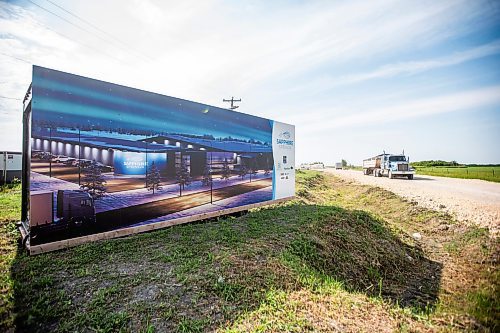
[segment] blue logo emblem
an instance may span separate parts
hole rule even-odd
[[[277,144],[282,145],[293,146],[294,141],[289,139],[291,138],[291,133],[287,131],[286,131],[279,133],[277,140]]]

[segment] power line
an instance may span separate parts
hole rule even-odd
[[[44,25],[39,22],[36,22],[39,26],[43,28],[51,31],[59,35],[64,38],[77,43],[94,51],[101,53],[106,56],[110,57],[112,59],[120,62],[123,64],[127,65],[127,63],[123,62],[123,61],[96,48],[73,39],[68,36],[65,35]],[[21,58],[0,52],[0,54],[29,64],[33,64],[33,62],[25,60]]]
[[[35,21],[36,24],[42,28],[51,31],[60,36],[64,38],[79,44],[85,47],[102,54],[106,56],[115,61],[120,62],[123,66],[123,64],[128,66],[128,64],[122,60],[113,56],[94,47],[73,39],[37,21]],[[12,55],[7,54],[3,52],[0,52],[0,56],[1,55],[32,65],[34,63],[32,62]],[[135,67],[131,67],[135,72],[136,68]],[[2,84],[8,82],[1,82]]]
[[[31,0],[26,0],[28,1],[41,9],[55,16],[72,25],[83,31],[98,37],[99,38],[105,41],[108,41],[101,37],[76,24],[65,18],[57,14],[38,4]]]
[[[109,40],[104,38],[89,30],[81,26],[54,12],[42,6],[31,0],[26,0],[29,2],[33,4],[43,10],[55,16],[73,26],[83,31],[100,39],[105,42],[109,43]],[[125,49],[121,47],[119,47],[123,50]],[[128,52],[130,51],[128,50],[124,50]]]
[[[68,36],[57,31],[37,21],[36,23],[41,27],[45,29],[49,30],[59,35],[64,38],[81,45],[92,50],[102,54],[110,58],[123,64],[128,66],[128,64],[122,60],[116,57],[94,47],[77,40],[73,39]]]
[[[39,22],[36,22],[39,26],[43,28],[51,31],[57,34],[66,39],[70,40],[90,49],[97,52],[101,53],[106,56],[116,61],[118,61],[122,63],[123,64],[128,65],[125,62],[117,58],[89,45],[83,43],[72,39],[70,37],[56,31],[44,25]],[[12,58],[19,61],[29,64],[34,64],[30,61],[28,61],[24,59],[14,56],[1,52],[0,53],[1,55]]]
[[[23,99],[8,97],[4,96],[0,96],[0,98],[6,99],[15,100],[21,101]]]
[[[108,42],[107,40],[101,37],[82,27],[76,24],[57,14],[43,7],[36,3],[31,0],[26,0],[28,1],[45,11],[59,18],[83,31],[84,31],[97,37],[106,42]],[[67,39],[74,40],[65,36],[63,36]],[[113,57],[116,60],[121,61],[120,59]],[[47,27],[50,31],[55,31],[51,29]],[[97,52],[101,52],[103,51],[99,51]]]
[[[21,58],[19,58],[15,56],[10,55],[2,52],[0,52],[0,54],[5,56],[8,57],[15,59],[22,62],[29,63],[27,64],[32,64],[32,63],[28,61]]]
[[[119,39],[92,23],[78,15],[66,9],[60,5],[50,0],[44,0],[46,1],[57,7],[63,11],[76,18],[82,22],[93,28],[103,34],[104,34],[115,41],[115,42],[119,43],[126,47],[131,51],[135,52],[136,54],[149,60],[151,61],[155,60],[148,56],[136,50],[121,40]]]

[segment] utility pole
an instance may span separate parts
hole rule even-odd
[[[239,107],[240,106],[234,105],[234,102],[241,102],[241,98],[239,99],[234,99],[234,97],[230,97],[232,98],[230,100],[226,99],[223,99],[223,102],[230,102],[231,104],[231,105],[230,109],[233,110]]]

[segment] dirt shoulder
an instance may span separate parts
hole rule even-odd
[[[496,235],[500,234],[500,183],[496,183],[473,179],[462,179],[431,176],[415,176],[414,180],[400,179],[376,178],[372,176],[365,176],[361,171],[325,169],[325,171],[349,180],[353,180],[362,184],[378,186],[416,203],[421,206],[435,210],[446,212],[454,216],[460,221],[471,222],[479,226],[488,228],[492,234]]]

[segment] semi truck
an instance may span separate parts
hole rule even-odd
[[[57,201],[57,208],[54,213],[54,200],[52,191],[32,191],[30,198],[30,225],[31,235],[34,239],[39,236],[44,237],[49,234],[58,231],[75,232],[77,227],[94,225],[96,221],[96,214],[94,200],[89,193],[79,190],[58,190],[56,199]]]
[[[415,171],[409,164],[409,159],[403,154],[388,154],[384,153],[373,157],[368,159],[363,160],[363,171],[364,175],[372,175],[376,177],[388,176],[391,179],[397,177],[404,177],[410,180],[414,178]]]

